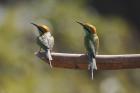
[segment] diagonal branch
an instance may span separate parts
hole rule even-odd
[[[126,54],[124,55],[97,55],[96,59],[97,63],[98,70],[110,70],[125,69],[140,68],[140,54]],[[60,53],[52,53],[53,60],[52,63],[53,67],[65,68],[78,69],[87,69],[88,62],[87,59],[87,55],[83,54],[76,54]],[[48,63],[49,63],[46,57],[44,52],[41,52],[36,54],[39,58]]]

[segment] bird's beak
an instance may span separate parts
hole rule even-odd
[[[85,26],[85,24],[78,21],[76,21],[77,23],[83,26]]]
[[[38,28],[40,26],[34,23],[30,23],[33,25],[37,27]]]
[[[40,33],[44,33],[42,32],[44,31],[40,30],[40,26],[38,24],[32,23],[30,24],[34,25],[36,28],[37,26],[37,28],[39,32]]]

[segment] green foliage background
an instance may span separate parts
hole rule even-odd
[[[100,38],[100,47],[99,54],[114,54],[135,53],[139,53],[140,44],[137,44],[140,42],[136,42],[137,37],[136,39],[133,35],[134,26],[128,23],[127,20],[117,16],[102,16],[94,9],[90,10],[86,3],[86,0],[31,0],[22,2],[12,2],[12,4],[4,5],[0,4],[0,93],[139,93],[140,89],[140,74],[138,69],[134,70],[128,70],[106,71],[98,71],[95,73],[95,77],[93,81],[90,81],[88,71],[84,70],[75,70],[55,68],[51,69],[46,63],[37,58],[34,54],[39,48],[36,44],[35,39],[37,34],[37,30],[29,23],[32,22],[49,25],[55,38],[55,44],[54,51],[59,52],[81,53],[85,53],[83,42],[83,36],[84,34],[81,27],[74,21],[88,22],[95,25],[97,27],[97,31]]]

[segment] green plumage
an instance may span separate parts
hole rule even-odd
[[[77,21],[77,23],[81,25],[81,27],[82,25],[85,33],[84,42],[87,52],[88,60],[89,64],[88,65],[88,69],[90,70],[92,79],[93,79],[93,71],[94,69],[97,70],[96,61],[96,54],[98,53],[99,41],[98,37],[96,33],[96,27],[90,24],[86,23],[82,23]]]
[[[96,59],[96,55],[98,52],[97,53],[99,45],[99,40],[97,35],[95,32],[94,34],[89,31],[90,30],[85,29],[85,33],[84,42],[88,55],[88,61],[89,63],[88,68],[91,72],[91,76],[93,80],[93,71],[94,69],[97,70],[96,61],[95,57]]]
[[[99,41],[97,34],[86,34],[84,40],[85,46],[86,48],[89,53],[93,54],[93,58],[94,56],[95,58],[98,51]]]
[[[49,28],[48,27],[44,25],[40,25],[32,23],[30,24],[32,24],[37,27],[37,28],[39,32],[39,36],[37,38],[37,43],[40,47],[40,50],[37,52],[40,52],[42,48],[45,52],[46,54],[47,59],[48,58],[50,65],[50,66],[52,69],[51,60],[53,60],[51,54],[52,49],[54,44],[54,39],[50,32]]]

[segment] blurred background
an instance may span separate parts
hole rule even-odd
[[[140,53],[140,16],[139,10],[140,8],[140,2],[137,0],[109,0],[105,1],[99,0],[0,0],[0,93],[140,93],[140,70],[138,69],[125,70],[105,71],[96,71],[95,76],[93,81],[90,80],[87,70],[77,70],[56,68],[50,69],[49,65],[37,58],[34,54],[39,48],[36,42],[37,29],[29,23],[33,22],[41,24],[45,24],[49,26],[55,38],[55,44],[54,51],[57,52],[82,53],[85,53],[85,49],[83,43],[83,37],[84,35],[82,27],[74,21],[88,22],[96,26],[98,34],[100,38],[100,47],[99,54],[133,54]]]

